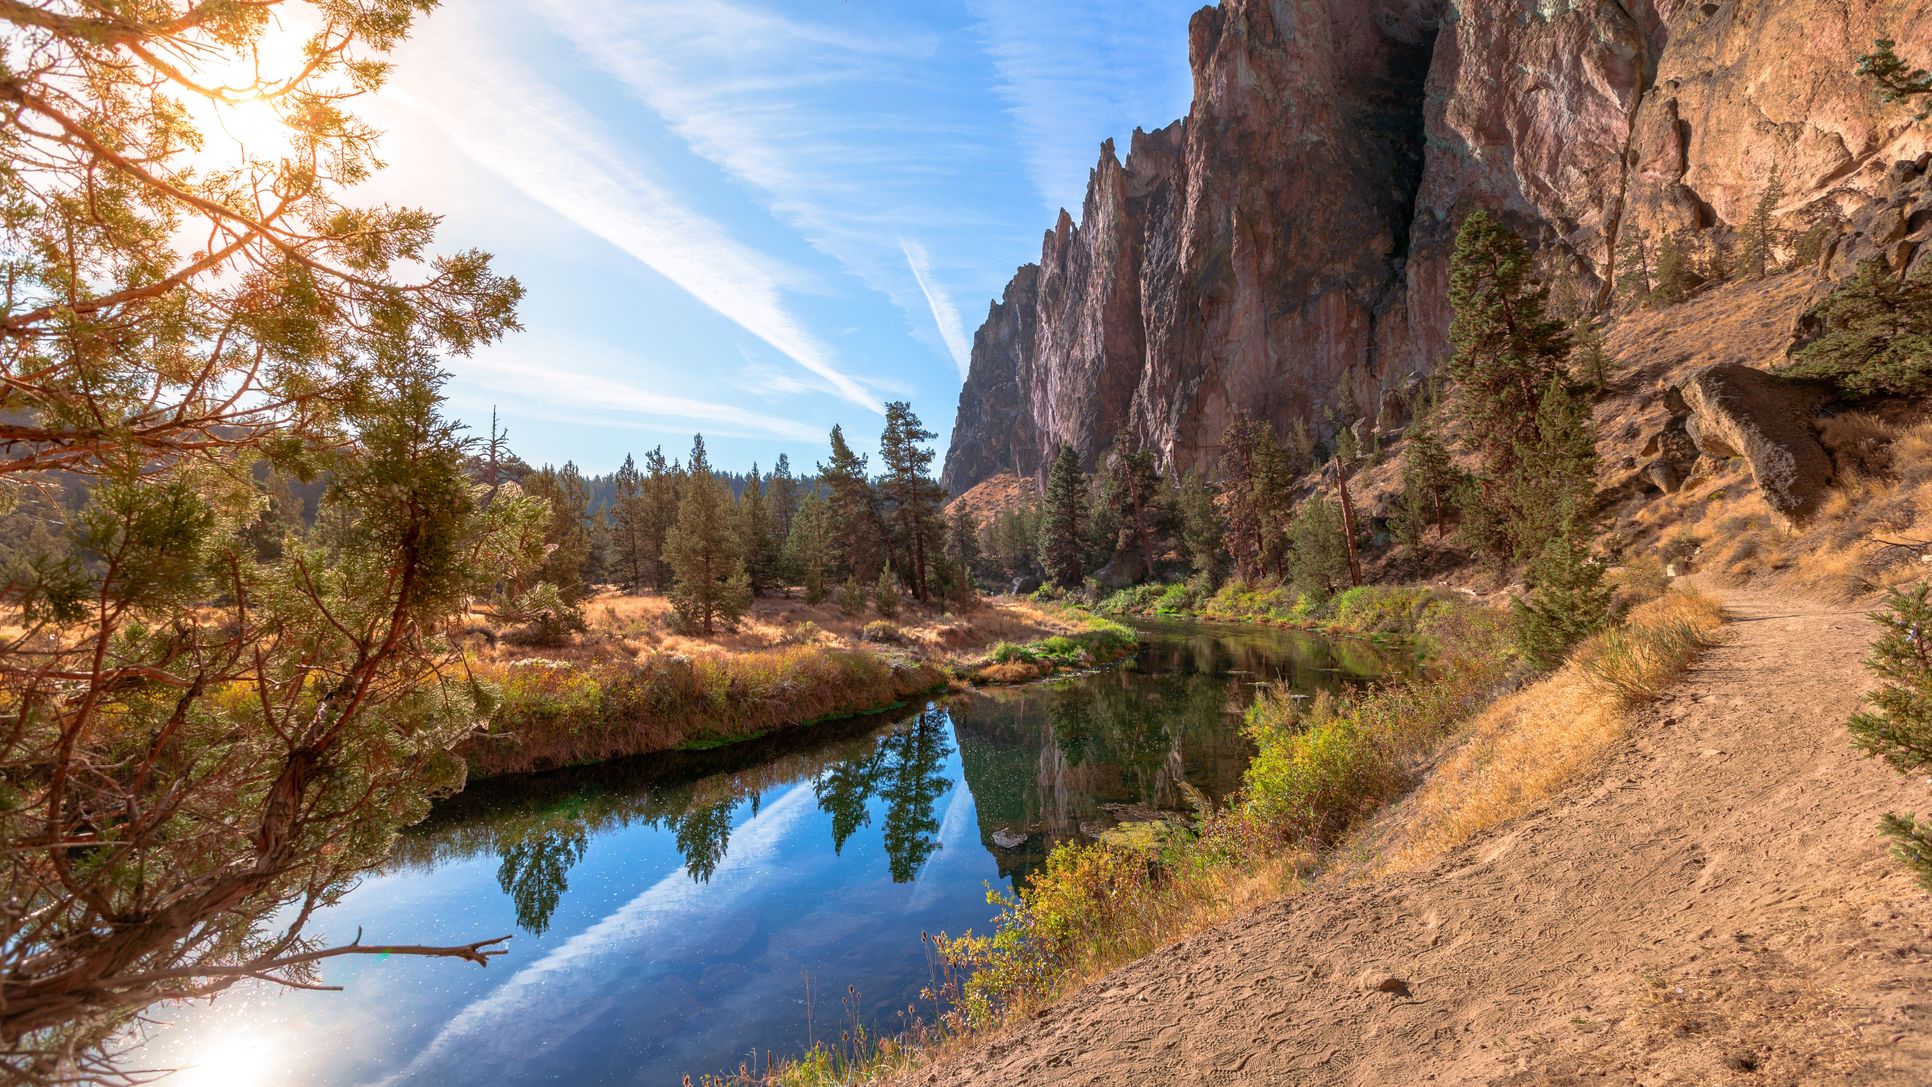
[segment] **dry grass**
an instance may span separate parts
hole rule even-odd
[[[1397,815],[1397,824],[1371,868],[1376,873],[1401,872],[1424,865],[1480,833],[1534,809],[1589,767],[1626,734],[1630,707],[1655,698],[1680,676],[1722,623],[1721,607],[1714,599],[1694,592],[1674,591],[1633,611],[1624,627],[1604,632],[1582,644],[1559,671],[1494,703],[1474,720],[1463,741]]]

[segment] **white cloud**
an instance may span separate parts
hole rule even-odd
[[[958,232],[959,247],[988,265],[971,278],[989,291],[1011,273],[1001,256],[983,246],[986,230],[1005,225],[979,222],[938,189],[975,163],[991,164],[1000,153],[960,108],[971,86],[944,86],[946,66],[937,62],[941,44],[933,34],[847,12],[847,19],[863,29],[812,24],[725,0],[652,0],[617,11],[566,0],[538,0],[555,27],[594,64],[663,118],[688,147],[760,196],[769,210],[866,286],[892,300],[920,336],[934,340],[962,370],[961,335],[948,330],[941,311],[947,292],[934,280],[929,261],[909,275],[895,241],[908,230],[928,235],[941,226]]]
[[[471,388],[509,397],[508,415],[607,426],[629,426],[680,433],[691,426],[711,426],[712,433],[739,436],[776,437],[812,442],[823,440],[822,428],[736,406],[677,396],[646,389],[620,374],[647,370],[638,360],[586,344],[545,351],[543,347],[524,340],[473,357],[454,359],[448,364]],[[600,364],[590,368],[563,366],[545,357],[546,353]]]
[[[1187,64],[1187,21],[1201,0],[1120,0],[1100,5],[1066,5],[1027,0],[968,0],[1000,78],[999,92],[1019,133],[1029,178],[1049,210],[1064,207],[1078,212],[1102,139],[1125,137],[1135,127],[1162,128],[1185,112],[1191,92],[1191,76]]]
[[[649,177],[633,157],[622,152],[597,120],[470,34],[441,63],[416,65],[415,71],[434,74],[399,90],[436,117],[467,156],[532,199],[659,273],[711,308],[830,384],[845,399],[880,413],[879,398],[839,367],[834,354],[789,310],[784,295],[806,285],[801,273],[733,239],[720,225],[686,207],[672,192]],[[482,99],[493,103],[488,112],[473,108]]]
[[[969,372],[971,347],[958,310],[949,295],[932,280],[930,256],[920,243],[902,238],[900,244],[908,265],[930,309],[938,332],[957,365],[961,378],[965,378]]]

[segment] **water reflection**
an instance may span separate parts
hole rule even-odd
[[[807,1017],[806,991],[855,995],[860,1019],[889,1027],[928,978],[920,933],[986,926],[985,883],[1023,881],[1057,841],[1100,834],[1116,822],[1186,809],[1193,794],[1219,799],[1237,787],[1250,750],[1239,726],[1254,683],[1279,679],[1310,691],[1383,670],[1379,656],[1292,635],[1181,627],[1150,630],[1134,666],[1030,688],[963,694],[894,717],[847,721],[728,748],[478,784],[403,837],[396,862],[317,918],[325,936],[348,938],[359,928],[442,943],[520,929],[503,970],[465,971],[404,959],[339,964],[326,980],[348,986],[347,998],[324,993],[248,994],[183,1014],[153,1049],[156,1066],[225,1037],[286,1036],[290,1084],[469,1084],[484,1065],[495,1083],[667,1083],[742,1060],[751,1047],[794,1053],[814,1040],[806,1027],[841,1018],[834,998]]]

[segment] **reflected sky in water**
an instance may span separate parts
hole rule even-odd
[[[324,939],[453,943],[514,932],[510,954],[487,968],[407,958],[334,961],[323,979],[344,993],[238,988],[211,1005],[163,1008],[140,1063],[158,1067],[202,1064],[182,1082],[289,1084],[666,1084],[836,1035],[850,1000],[868,1023],[889,1029],[931,976],[921,934],[986,926],[985,885],[1017,886],[1057,841],[1097,835],[1118,820],[1187,809],[1189,787],[1217,800],[1236,788],[1249,753],[1239,722],[1256,682],[1283,681],[1308,692],[1379,673],[1386,664],[1373,650],[1284,633],[1177,625],[1148,627],[1131,666],[1024,689],[957,696],[902,714],[803,730],[749,745],[477,785],[404,837],[394,866],[365,880],[311,928]]]

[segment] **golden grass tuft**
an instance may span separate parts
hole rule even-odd
[[[1632,611],[1623,627],[1601,633],[1581,644],[1559,671],[1495,702],[1473,721],[1460,745],[1435,770],[1404,808],[1381,858],[1370,866],[1377,875],[1419,868],[1484,831],[1536,808],[1590,766],[1627,733],[1629,708],[1655,698],[1681,676],[1723,623],[1719,602],[1697,592],[1677,590]]]

